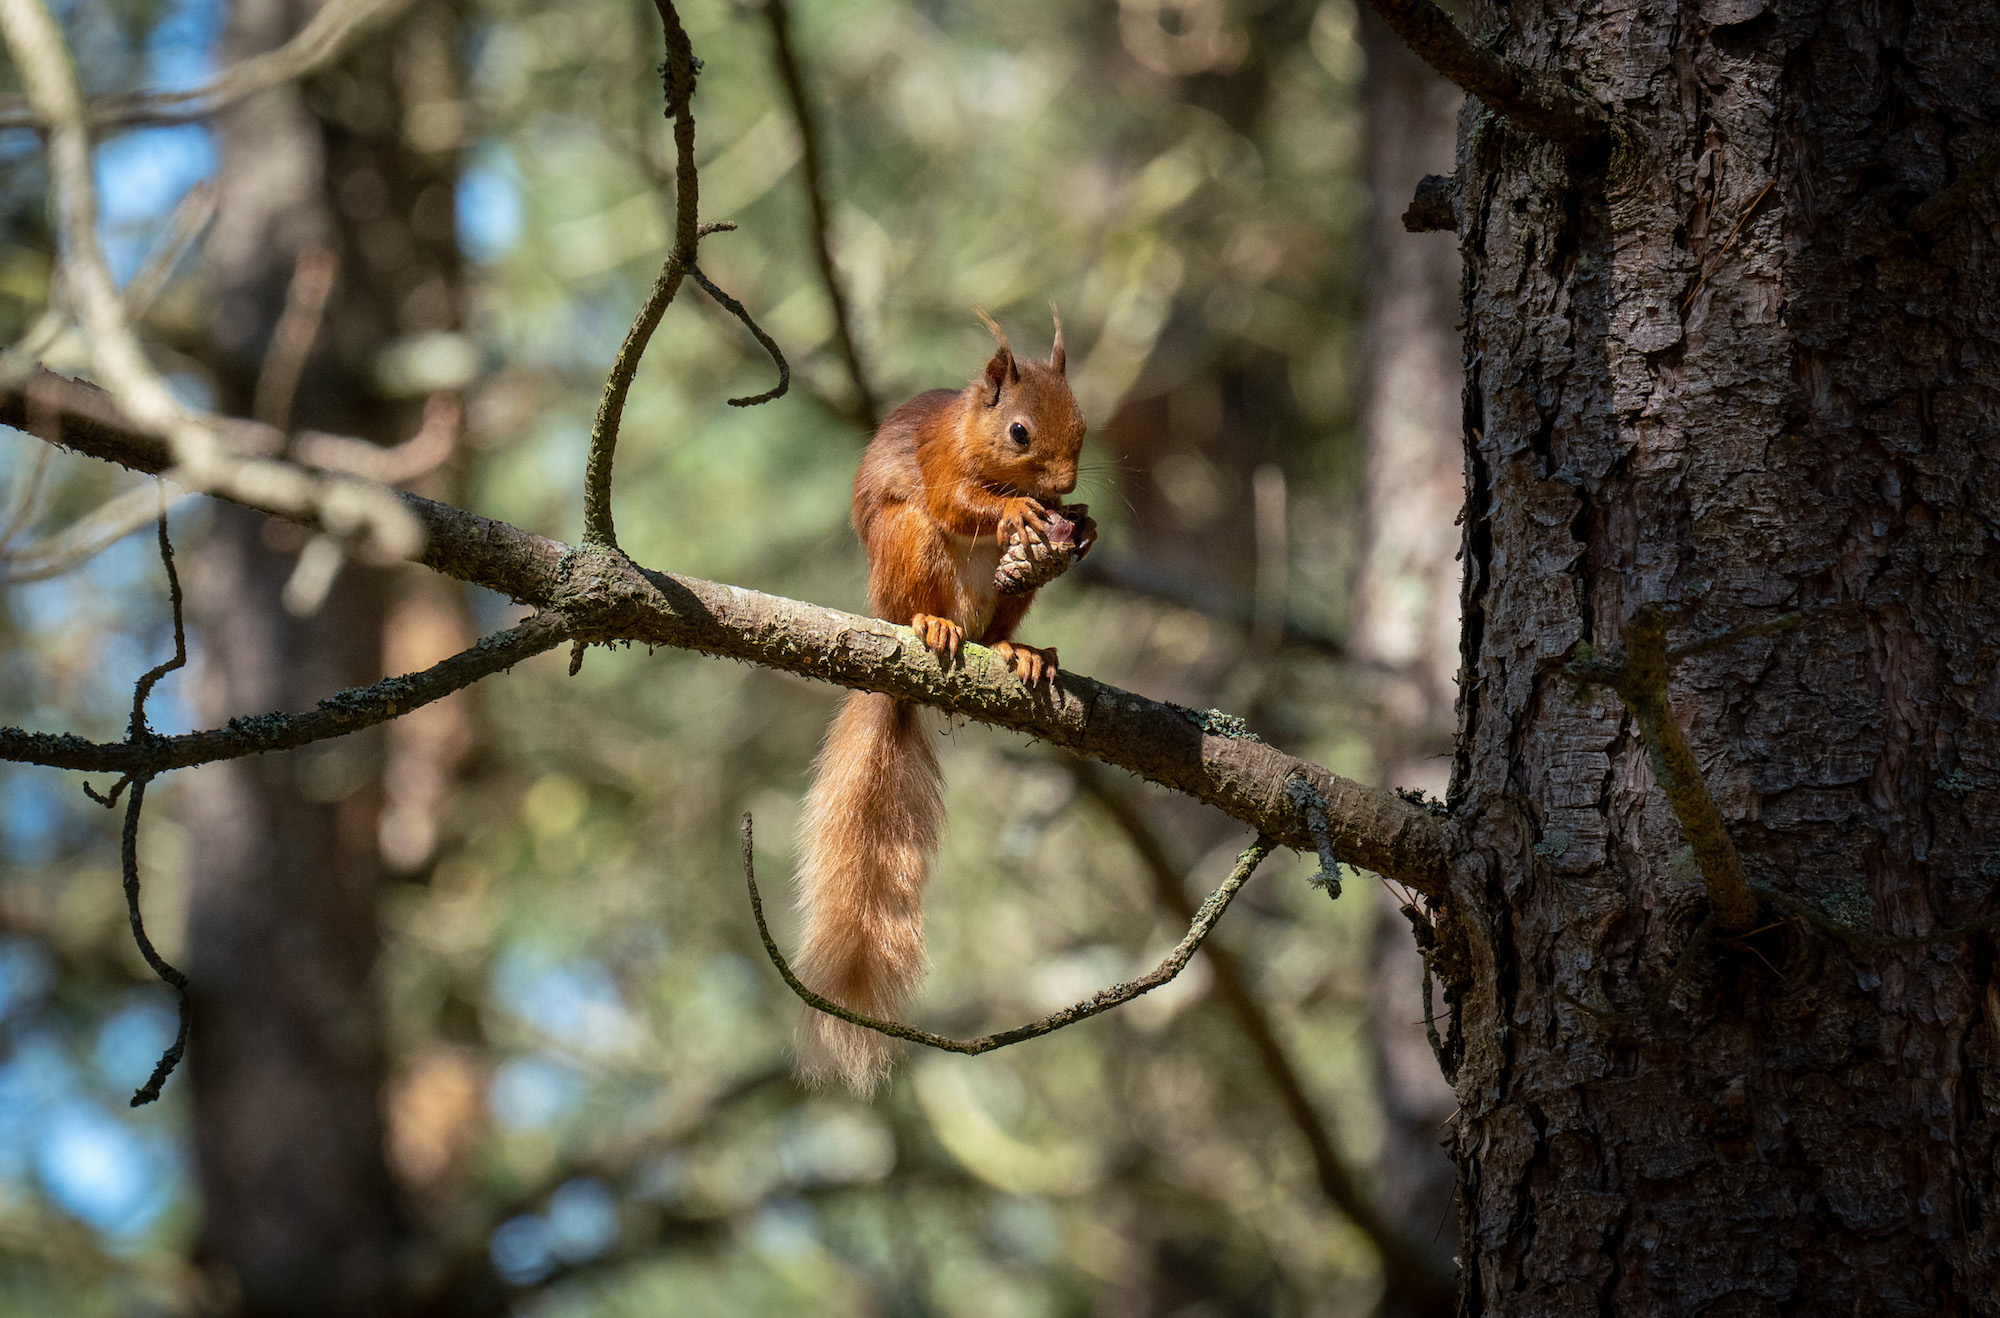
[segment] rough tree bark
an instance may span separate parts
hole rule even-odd
[[[301,751],[213,765],[193,776],[190,953],[199,1039],[191,1055],[197,1165],[204,1209],[199,1258],[218,1275],[225,1307],[250,1315],[394,1313],[404,1309],[409,1234],[383,1154],[383,1031],[373,983],[383,865],[378,842],[382,732]],[[293,423],[392,443],[410,431],[409,408],[383,402],[371,378],[375,351],[399,334],[454,326],[457,265],[451,227],[452,148],[414,149],[409,84],[424,73],[424,27],[442,7],[427,4],[388,42],[369,43],[322,83],[268,92],[220,118],[219,222],[208,247],[216,302],[213,363],[227,411],[270,410],[273,374],[287,357],[300,367]],[[191,612],[205,659],[200,706],[207,722],[264,710],[304,708],[328,692],[380,676],[390,584],[385,573],[346,564],[317,609],[294,617],[282,599],[305,534],[225,504],[197,556]],[[336,254],[340,273],[311,349],[277,331],[299,254],[318,247]],[[225,44],[227,60],[276,46],[304,23],[312,8],[276,0],[236,0]]]
[[[1467,23],[1506,59],[1587,92],[1631,127],[1615,150],[1572,158],[1469,101],[1460,126],[1458,230],[1466,268],[1467,579],[1461,738],[1451,794],[1460,845],[1433,961],[1452,1003],[1444,1057],[1456,1081],[1466,1311],[1510,1314],[1994,1314],[2000,1308],[2000,999],[1993,932],[1891,948],[1828,930],[1839,924],[1880,940],[1931,935],[1990,911],[2000,870],[2000,338],[1995,196],[1990,186],[1922,235],[1905,218],[1992,148],[2000,105],[2000,24],[1991,5],[1793,0],[1601,3],[1528,0]],[[1579,641],[1616,653],[1624,624],[1649,601],[1674,605],[1676,639],[1802,611],[1797,629],[1712,650],[1673,669],[1667,690],[1751,880],[1774,892],[1756,929],[1705,927],[1702,882],[1619,698],[1566,680],[1562,665]]]

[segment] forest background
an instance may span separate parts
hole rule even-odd
[[[1447,1271],[1454,1232],[1440,1129],[1452,1102],[1429,1060],[1408,930],[1372,874],[1330,904],[1292,856],[1269,863],[1217,934],[1312,1112],[1287,1105],[1205,957],[1169,988],[1081,1028],[985,1058],[913,1057],[876,1104],[796,1090],[786,1072],[795,1002],[763,958],[737,876],[737,817],[755,812],[768,889],[781,886],[810,758],[838,695],[834,688],[687,653],[593,650],[578,674],[548,654],[391,727],[287,756],[291,788],[361,832],[380,860],[365,1009],[379,1014],[382,1147],[401,1221],[405,1288],[445,1311],[480,1301],[540,1313],[1371,1313],[1384,1295],[1377,1244],[1327,1194],[1329,1153],[1394,1231]],[[724,399],[769,387],[770,361],[732,318],[690,291],[671,309],[633,388],[619,489],[623,546],[640,562],[859,611],[866,567],[845,518],[866,417],[923,388],[961,383],[990,350],[971,308],[992,310],[1023,351],[1046,352],[1049,299],[1061,305],[1090,437],[1082,497],[1106,528],[1101,554],[1043,594],[1024,634],[1077,670],[1160,699],[1243,712],[1262,736],[1351,778],[1442,789],[1456,658],[1456,251],[1397,224],[1418,174],[1449,169],[1455,95],[1364,25],[1349,3],[904,3],[798,3],[789,30],[812,119],[850,351],[816,255],[804,138],[762,5],[694,4],[703,217],[740,226],[703,244],[702,269],[753,311],[793,364],[791,394],[742,411]],[[343,335],[338,295],[311,318],[301,363],[334,358],[393,415],[461,417],[411,487],[564,539],[582,523],[581,461],[604,373],[671,237],[672,169],[651,6],[579,1],[423,6],[303,90],[311,112],[348,133],[397,135],[433,176],[408,193],[333,155],[324,187],[344,239],[286,262],[289,308],[346,279],[394,289],[387,336]],[[233,1283],[203,1220],[186,1075],[153,1107],[125,1106],[174,1032],[174,1003],[129,942],[114,820],[56,770],[8,765],[0,787],[0,1302],[9,1313],[198,1312],[230,1305]],[[992,729],[961,725],[947,739],[950,828],[929,901],[933,969],[917,1018],[961,1034],[1029,1018],[1151,965],[1185,924],[1166,892],[1210,888],[1246,839],[1227,820]],[[1,456],[12,497],[0,721],[116,739],[138,674],[171,650],[171,620],[149,527],[84,557],[60,533],[136,480],[89,461],[9,433]],[[142,322],[149,345],[191,400],[215,401],[212,185],[217,134],[191,123],[106,134],[96,153],[104,241],[121,282],[167,274]],[[285,607],[339,625],[356,580],[377,580],[382,672],[416,669],[523,615],[497,595],[329,558],[304,536],[261,535],[287,563]],[[75,3],[59,10],[90,93],[189,88],[213,74],[229,13],[213,2]],[[15,343],[51,322],[46,172],[34,132],[0,131],[0,339]],[[160,780],[140,854],[151,930],[167,960],[183,965],[203,768]],[[196,627],[194,668],[159,687],[152,723],[173,733],[258,708],[213,708],[214,638]],[[213,510],[177,502],[172,534],[197,579]],[[58,337],[40,355],[59,371],[85,365]]]

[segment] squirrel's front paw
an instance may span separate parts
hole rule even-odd
[[[1045,543],[1049,542],[1050,515],[1047,509],[1035,499],[1023,497],[1006,499],[997,530],[997,542],[1004,549],[1016,540],[1029,537],[1038,542]]]
[[[1030,686],[1040,685],[1045,679],[1052,680],[1058,668],[1058,656],[1055,647],[1038,648],[1001,640],[994,647],[1017,677]]]
[[[919,613],[912,616],[910,625],[926,647],[948,663],[956,660],[961,650],[965,633],[960,625],[947,619],[933,615]]]

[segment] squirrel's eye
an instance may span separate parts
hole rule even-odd
[[[1009,432],[1011,438],[1015,444],[1025,447],[1030,443],[1029,433],[1023,424],[1016,422],[1011,425]]]

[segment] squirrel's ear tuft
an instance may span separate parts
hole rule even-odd
[[[985,367],[984,376],[993,391],[987,401],[987,407],[997,406],[1000,394],[1006,383],[1019,381],[1020,373],[1006,336],[1000,328],[984,310],[975,308],[980,319],[999,342],[999,346]]]
[[[1066,354],[1059,311],[1052,300],[1050,305],[1054,326],[1054,335],[1050,366],[1060,375],[1066,376]]]

